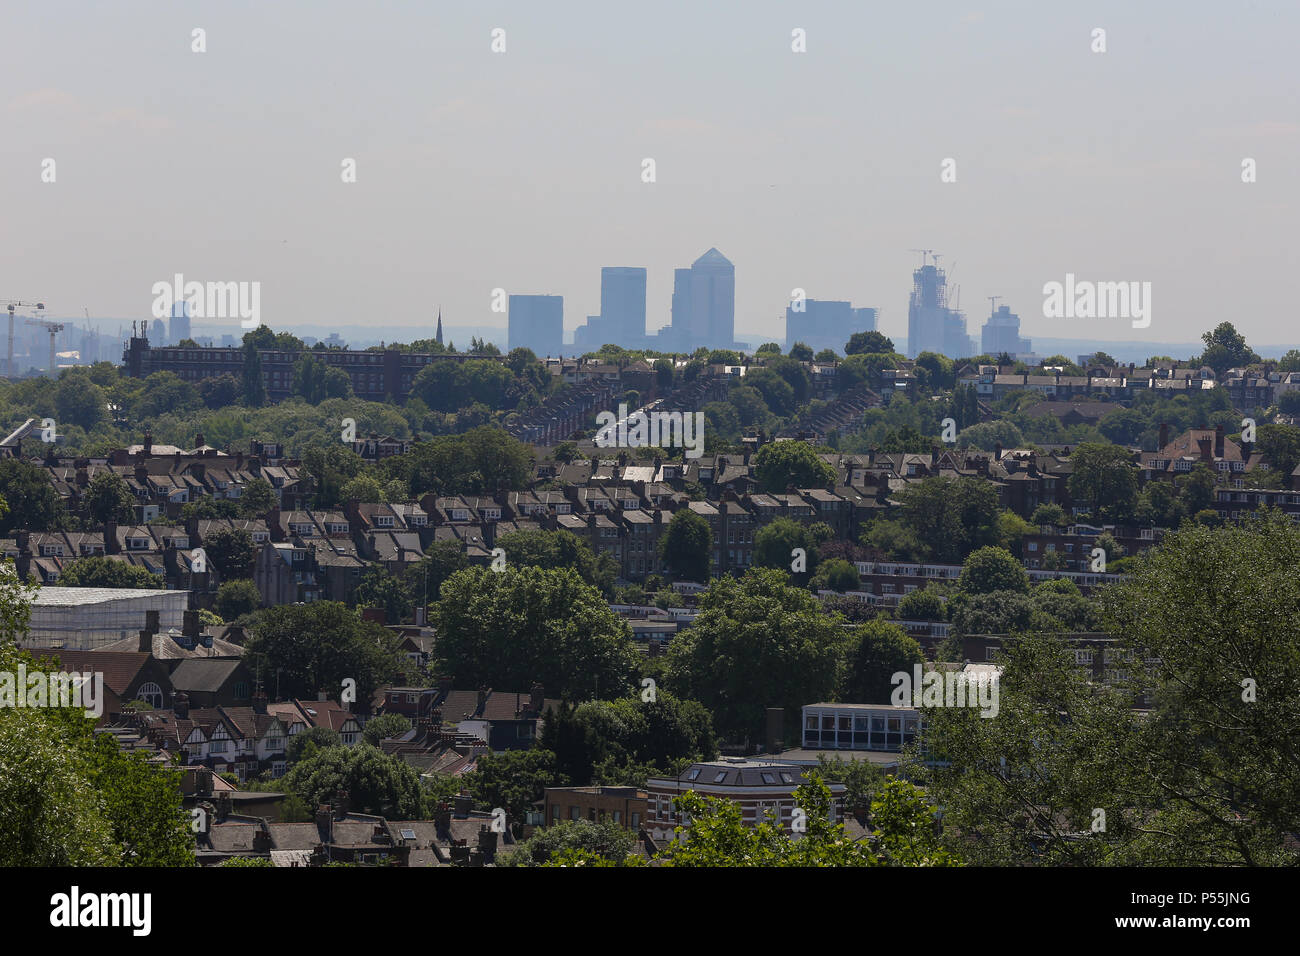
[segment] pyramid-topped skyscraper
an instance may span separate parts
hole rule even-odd
[[[671,326],[660,329],[658,348],[671,351],[688,352],[703,346],[711,348],[732,348],[736,346],[734,334],[735,270],[733,265],[717,248],[711,248],[686,269],[675,269]]]

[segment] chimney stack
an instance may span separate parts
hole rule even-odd
[[[1215,426],[1215,455],[1216,459],[1222,459],[1224,455],[1224,427],[1221,423]]]
[[[189,711],[189,698],[186,692],[182,691],[175,694],[173,705],[173,710],[177,718],[182,719],[187,719]]]
[[[1167,423],[1161,422],[1159,426],[1158,440],[1159,444],[1158,451],[1164,449],[1168,443],[1169,435],[1169,427]]]

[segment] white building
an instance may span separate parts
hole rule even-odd
[[[153,609],[159,612],[159,627],[164,632],[174,627],[179,632],[184,626],[183,616],[189,602],[189,591],[178,590],[40,587],[33,601],[27,636],[21,642],[24,647],[92,650],[137,634],[145,626],[146,612]]]

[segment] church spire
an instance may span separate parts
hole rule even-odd
[[[439,345],[443,344],[443,333],[441,313],[441,310],[439,306],[436,335],[436,341]]]

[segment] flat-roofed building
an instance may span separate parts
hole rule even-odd
[[[781,825],[789,827],[795,807],[794,789],[806,783],[803,776],[805,768],[795,764],[726,757],[719,760],[694,763],[676,777],[650,777],[646,784],[647,804],[646,829],[656,841],[673,838],[675,827],[690,825],[673,804],[675,798],[691,791],[703,796],[728,799],[740,804],[744,826],[754,826],[774,815]],[[828,783],[832,795],[831,822],[842,822],[845,785],[841,783]]]

